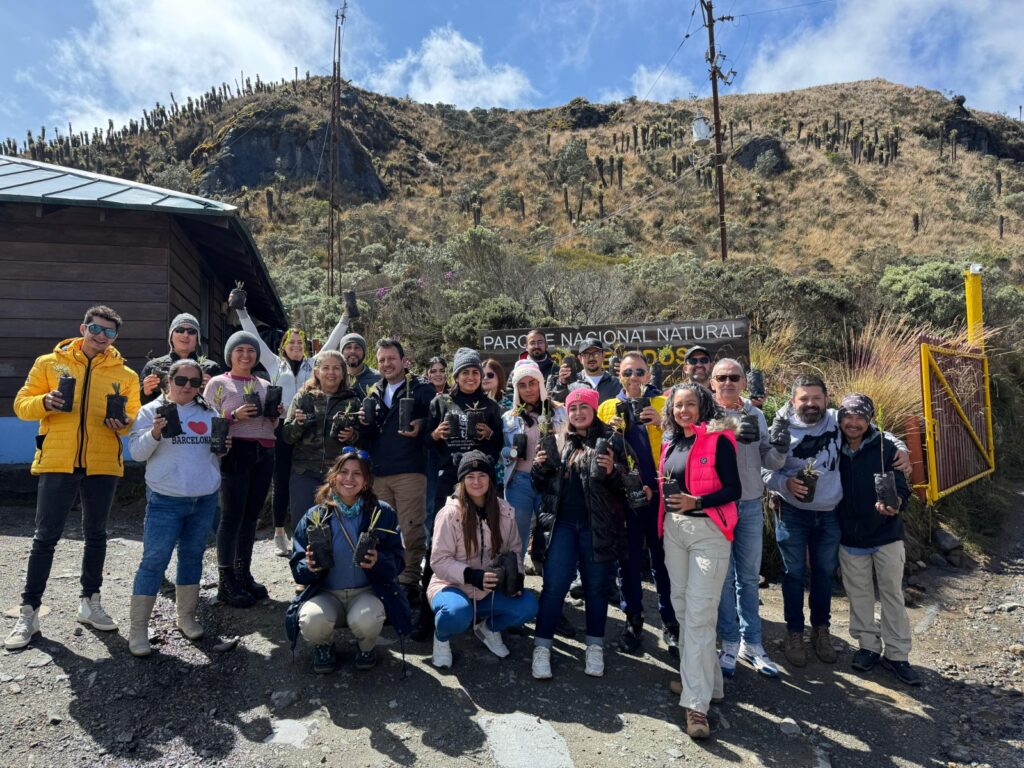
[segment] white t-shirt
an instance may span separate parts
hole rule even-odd
[[[393,398],[398,388],[404,383],[404,379],[392,384],[387,384],[383,398],[384,403],[388,408],[392,407]]]
[[[598,384],[603,377],[603,373],[593,376],[588,374],[584,374],[586,379],[590,384],[592,388],[597,389]]]

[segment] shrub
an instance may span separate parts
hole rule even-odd
[[[471,309],[453,315],[443,328],[442,333],[446,345],[451,348],[462,346],[476,347],[480,332],[487,330],[510,328],[521,328],[530,325],[531,318],[520,303],[504,294],[484,300]]]
[[[929,261],[919,265],[902,265],[886,267],[878,286],[883,304],[897,313],[913,316],[918,322],[929,322],[940,328],[948,328],[957,324],[964,317],[963,280],[961,266],[949,262]]]
[[[778,154],[773,150],[768,150],[758,155],[754,167],[754,172],[760,176],[766,178],[771,178],[781,173],[784,168],[784,164]]]
[[[1024,219],[1024,192],[1018,192],[1006,195],[1003,198],[1004,206],[1019,217]]]
[[[573,138],[559,150],[554,160],[554,180],[559,184],[578,184],[580,178],[592,179],[594,174],[591,162],[588,155],[587,148],[583,140],[578,138]]]

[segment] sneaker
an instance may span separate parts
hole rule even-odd
[[[602,677],[605,672],[603,650],[603,646],[596,644],[591,644],[587,646],[585,656],[585,674],[596,677]]]
[[[805,667],[807,663],[807,653],[803,633],[801,632],[788,632],[784,644],[784,654],[788,662],[795,667]]]
[[[532,664],[531,669],[533,678],[538,679],[552,679],[552,673],[550,659],[550,648],[545,646],[535,645],[533,651]]]
[[[642,625],[636,625],[628,621],[619,640],[619,649],[623,652],[629,654],[635,654],[641,649],[642,643]]]
[[[678,662],[680,658],[679,645],[679,626],[668,627],[663,630],[663,639],[667,647],[668,654],[671,659]]]
[[[742,642],[739,649],[738,658],[751,665],[758,673],[771,678],[779,677],[779,673],[778,669],[761,644],[749,644]]]
[[[446,641],[440,641],[435,635],[433,640],[432,663],[435,668],[442,669],[451,669],[453,660],[450,642]]]
[[[581,578],[577,576],[571,584],[569,592],[570,596],[574,599],[584,599],[584,591]]]
[[[494,631],[487,627],[486,620],[484,620],[475,625],[474,630],[475,636],[495,655],[499,658],[506,658],[510,653],[501,636],[500,632]]]
[[[378,659],[375,648],[368,651],[359,651],[355,659],[355,669],[362,671],[366,671],[371,669],[376,666]]]
[[[38,609],[34,609],[28,605],[21,605],[20,614],[17,622],[5,641],[4,646],[8,650],[14,650],[23,648],[29,645],[35,635],[40,632]]]
[[[710,730],[707,718],[705,714],[691,709],[686,709],[686,726],[687,734],[693,739],[705,739],[710,737]]]
[[[313,652],[313,671],[318,674],[329,674],[334,672],[336,668],[336,658],[333,644],[314,645]]]
[[[895,661],[882,657],[880,662],[882,667],[890,671],[902,682],[907,685],[914,686],[920,686],[922,682],[918,672],[910,665],[908,661]]]
[[[117,629],[117,625],[114,621],[103,609],[100,602],[100,594],[97,592],[87,598],[81,598],[77,619],[78,622],[90,625],[97,630],[108,631],[113,631]]]
[[[292,553],[292,544],[286,533],[282,531],[282,532],[274,534],[273,541],[276,555],[282,557],[290,557]]]
[[[836,662],[837,658],[837,652],[833,646],[828,626],[812,627],[811,642],[815,653],[820,660],[825,663],[832,664]]]
[[[569,639],[575,638],[577,631],[569,619],[563,613],[560,617],[555,630],[555,634]]]
[[[880,654],[871,650],[862,648],[855,653],[851,662],[851,667],[855,670],[861,672],[869,672],[874,668],[881,658]]]
[[[723,641],[721,649],[719,653],[719,663],[723,677],[731,679],[735,674],[739,642],[731,642]]]

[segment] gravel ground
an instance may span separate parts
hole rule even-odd
[[[881,668],[866,676],[851,672],[846,600],[837,594],[833,604],[835,642],[841,655],[835,667],[812,661],[805,670],[785,670],[779,680],[764,679],[742,664],[726,688],[727,702],[711,709],[712,740],[696,745],[680,729],[682,711],[666,689],[673,672],[656,626],[648,627],[642,658],[611,651],[624,623],[620,611],[612,609],[604,679],[585,677],[580,642],[556,641],[553,682],[536,682],[529,676],[530,639],[510,637],[511,657],[499,661],[470,636],[455,640],[455,670],[441,674],[428,665],[428,645],[407,644],[404,667],[399,645],[388,629],[381,641],[382,664],[369,673],[356,673],[348,663],[332,676],[314,676],[300,640],[294,661],[283,634],[282,616],[292,590],[285,559],[274,557],[265,530],[257,543],[255,571],[273,597],[252,611],[213,605],[215,566],[208,550],[200,614],[208,635],[196,645],[185,641],[173,627],[173,587],[159,598],[153,620],[155,653],[146,660],[129,656],[125,641],[132,576],[141,556],[141,508],[137,505],[117,509],[111,524],[103,603],[121,625],[120,633],[101,633],[75,623],[81,528],[71,519],[57,553],[45,604],[42,636],[23,652],[0,652],[0,764],[7,766],[392,766],[661,766],[665,765],[928,766],[977,763],[998,766],[1024,765],[1024,518],[1009,513],[1004,548],[981,567],[965,558],[963,568],[928,567],[912,576],[914,647],[912,657],[925,679],[922,688],[906,688]],[[0,593],[4,610],[16,607],[32,530],[32,509],[0,508]],[[775,659],[781,662],[782,606],[777,585],[762,591],[765,639]],[[355,654],[350,634],[338,632],[347,659]],[[568,616],[582,628],[582,604],[568,607]],[[657,624],[653,592],[647,589],[647,614]],[[3,621],[4,635],[15,621]]]

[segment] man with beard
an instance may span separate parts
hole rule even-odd
[[[621,392],[621,385],[618,379],[612,377],[604,368],[604,344],[599,338],[588,337],[578,345],[578,355],[583,365],[583,369],[578,375],[576,380],[585,383],[593,389],[597,390],[601,402],[614,398]],[[572,369],[563,363],[549,389],[550,396],[556,401],[564,402],[572,382]]]
[[[683,373],[685,378],[691,382],[708,387],[711,368],[711,360],[709,352],[704,346],[694,345],[688,349],[684,361]]]
[[[812,647],[819,659],[826,663],[835,663],[837,656],[829,633],[832,581],[838,562],[841,532],[836,510],[843,495],[839,466],[841,435],[835,410],[827,408],[827,387],[819,376],[803,374],[794,380],[791,401],[781,408],[769,431],[769,442],[781,442],[779,432],[790,431],[790,444],[784,466],[777,470],[761,470],[766,487],[780,498],[776,522],[776,538],[784,566],[782,589],[787,634],[783,653],[794,667],[804,667],[808,661],[804,639],[803,585],[808,558],[810,563],[809,603]],[[909,472],[910,463],[905,444],[889,435],[899,450],[894,467],[900,471]],[[817,475],[813,489],[796,477],[798,471],[810,467]]]
[[[365,364],[366,344],[364,337],[357,333],[349,333],[342,338],[340,344],[341,353],[346,365],[348,381],[355,379],[355,385],[351,387],[357,391],[361,397],[365,397],[372,386],[382,379],[379,372]]]

